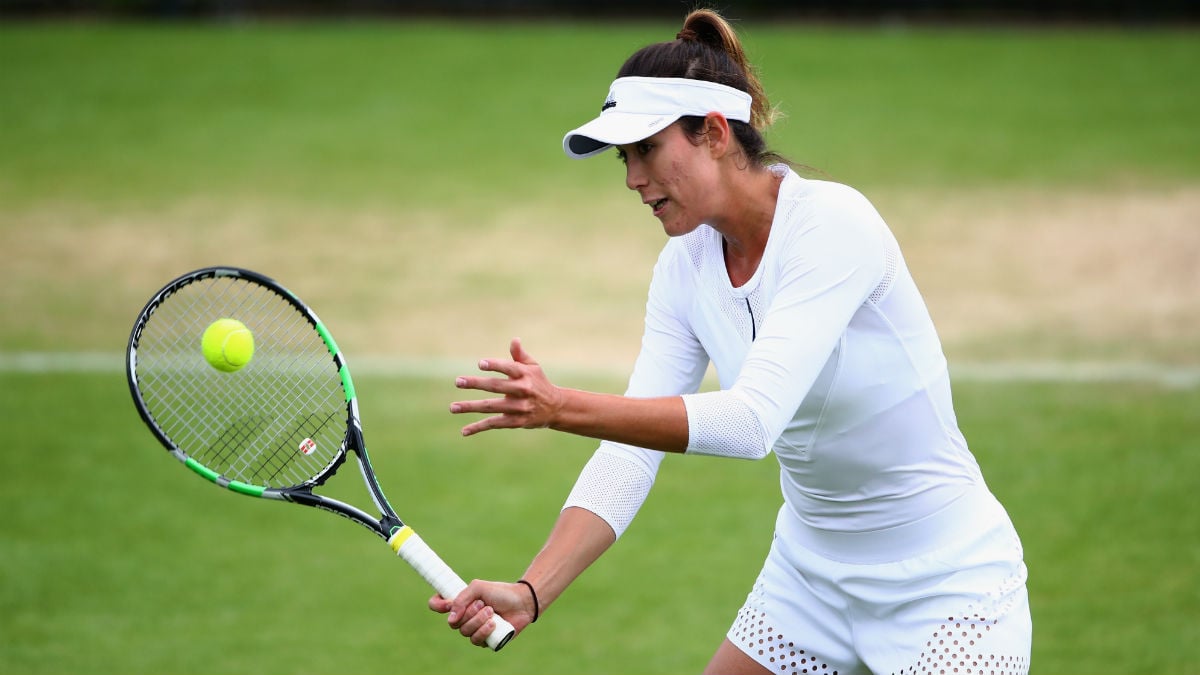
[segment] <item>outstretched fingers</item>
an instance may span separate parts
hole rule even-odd
[[[498,373],[506,377],[459,376],[454,383],[457,388],[499,394],[503,397],[453,402],[450,406],[450,412],[455,414],[470,413],[488,414],[492,416],[463,427],[462,434],[466,436],[492,429],[509,428],[541,428],[549,425],[560,393],[548,380],[536,361],[522,346],[519,337],[511,341],[509,349],[512,360],[496,359],[483,359],[478,364],[481,371]]]

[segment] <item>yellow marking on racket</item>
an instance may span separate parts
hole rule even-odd
[[[389,543],[394,552],[398,553],[403,544],[416,532],[409,526],[405,525],[399,530],[389,539]]]

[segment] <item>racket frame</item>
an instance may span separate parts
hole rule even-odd
[[[345,359],[331,334],[313,310],[288,289],[269,277],[254,271],[232,266],[213,266],[196,270],[179,276],[161,288],[143,307],[130,334],[126,356],[126,375],[132,398],[143,421],[169,453],[196,474],[219,486],[243,495],[304,505],[341,516],[366,528],[388,543],[396,554],[410,564],[445,598],[454,598],[467,585],[432,550],[413,529],[401,520],[384,495],[366,451],[359,414],[356,390]],[[295,486],[276,488],[254,485],[224,476],[191,457],[162,430],[150,412],[138,385],[137,352],[143,331],[156,309],[168,298],[189,284],[219,278],[242,279],[266,288],[288,302],[312,325],[323,341],[337,369],[346,399],[347,430],[340,448],[328,464],[313,477]],[[351,504],[313,492],[338,471],[350,453],[354,454],[367,491],[380,514],[376,517]],[[515,634],[515,629],[497,613],[494,617],[496,627],[486,641],[494,651],[499,651]]]

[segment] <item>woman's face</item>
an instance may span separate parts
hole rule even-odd
[[[618,153],[626,167],[626,184],[629,189],[637,191],[646,205],[661,222],[668,236],[678,236],[689,233],[711,217],[717,189],[721,183],[717,180],[717,163],[709,152],[707,143],[693,144],[677,122],[652,136],[633,144],[618,146]]]

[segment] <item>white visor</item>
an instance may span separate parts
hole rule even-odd
[[[563,140],[564,151],[571,158],[580,159],[596,155],[613,146],[633,143],[651,136],[683,116],[704,116],[711,112],[719,112],[728,119],[744,122],[750,122],[752,97],[747,93],[725,85],[707,81],[683,78],[623,77],[613,81],[600,115],[586,124],[566,134]]]

